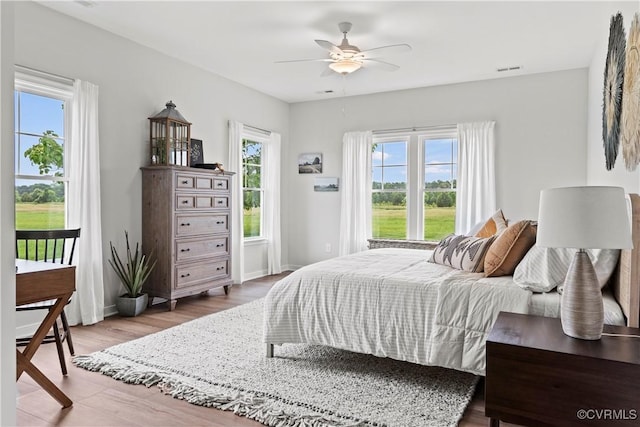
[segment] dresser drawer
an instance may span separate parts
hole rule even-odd
[[[210,237],[208,238],[197,238],[176,240],[176,259],[178,262],[205,257],[209,257],[219,255],[224,255],[228,254],[228,237]]]
[[[212,177],[210,176],[201,176],[193,174],[179,173],[176,176],[176,180],[175,185],[178,190],[184,189],[191,190],[202,190],[209,191],[213,190],[218,191],[229,191],[228,183],[228,179]]]
[[[229,181],[226,179],[214,179],[213,182],[213,189],[219,191],[228,191],[229,189],[228,185]]]
[[[229,207],[229,196],[200,195],[178,194],[176,196],[176,210],[191,209],[225,209]]]
[[[223,260],[211,261],[207,260],[207,261],[176,266],[175,270],[176,278],[175,282],[177,288],[188,286],[197,282],[219,279],[228,275],[228,260]]]
[[[229,232],[229,214],[223,214],[193,215],[177,214],[175,221],[176,237],[195,235],[219,233],[225,233]]]

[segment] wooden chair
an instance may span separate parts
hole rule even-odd
[[[16,230],[16,258],[72,265],[77,240],[80,235],[80,228],[76,229],[40,230]],[[66,340],[71,355],[75,355],[70,330],[64,310],[59,317],[62,324],[62,333],[60,333],[57,318],[53,328],[53,334],[46,337],[43,343],[55,342],[63,375],[67,375],[67,370],[62,342]],[[55,302],[53,300],[18,306],[15,311],[49,310]],[[26,346],[32,337],[16,338],[17,346]]]

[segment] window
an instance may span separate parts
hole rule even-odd
[[[442,138],[432,138],[424,137],[423,141],[424,151],[424,229],[423,240],[436,241],[453,232],[455,226],[457,145],[456,137]]]
[[[14,99],[15,117],[15,173],[16,229],[45,229],[64,228],[66,224],[66,198],[69,183],[66,171],[66,141],[69,119],[69,107],[72,96],[72,87],[69,82],[64,83],[35,76],[16,72]]]
[[[243,138],[242,143],[243,178],[243,213],[244,235],[245,239],[252,238],[263,238],[263,202],[264,196],[262,167],[262,155],[264,140],[255,140],[260,138],[253,136],[251,139]]]
[[[374,136],[372,158],[372,237],[377,238],[428,240],[438,240],[454,231],[455,221],[457,161],[457,135],[455,126],[418,132],[413,132],[388,136]]]
[[[372,160],[373,177],[372,182],[372,209],[373,213],[372,224],[372,235],[376,238],[383,238],[406,239],[407,233],[407,140],[381,140],[374,144]]]

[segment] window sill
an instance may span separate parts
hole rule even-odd
[[[266,238],[258,237],[260,238],[254,238],[244,239],[244,246],[251,246],[266,245],[268,241]]]
[[[398,248],[419,249],[432,250],[437,246],[438,242],[426,241],[408,240],[384,239],[372,238],[368,239],[369,245],[369,249],[382,248]]]

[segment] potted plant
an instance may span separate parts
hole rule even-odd
[[[151,259],[140,253],[139,244],[136,242],[135,253],[132,253],[128,238],[128,234],[125,230],[126,246],[126,258],[124,262],[111,242],[110,241],[111,253],[111,258],[109,262],[119,278],[127,293],[117,297],[116,306],[120,314],[124,316],[136,316],[143,312],[148,303],[148,295],[142,292],[143,285],[149,276],[155,266],[156,261],[151,262]]]

